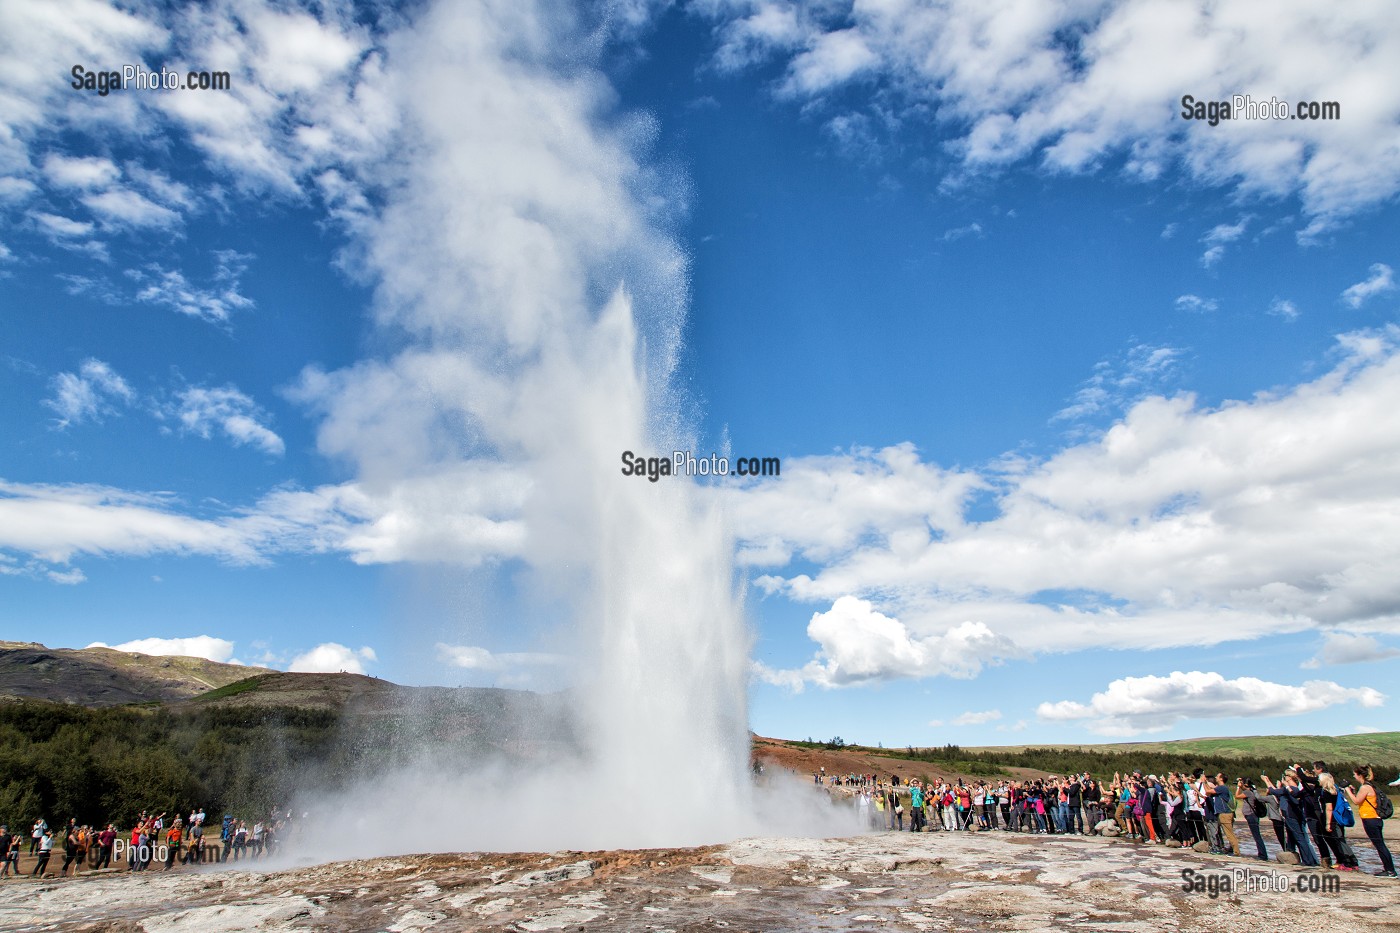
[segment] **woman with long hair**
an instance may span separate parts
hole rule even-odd
[[[1183,847],[1189,845],[1188,840],[1190,833],[1186,816],[1186,800],[1181,783],[1176,777],[1170,777],[1167,784],[1165,797],[1169,816],[1169,822],[1167,834],[1169,839],[1174,840]]]
[[[1330,773],[1322,772],[1318,777],[1320,807],[1319,832],[1320,845],[1327,847],[1335,857],[1336,869],[1344,871],[1358,871],[1358,864],[1354,853],[1345,839],[1345,828],[1334,818],[1339,792],[1334,778]]]
[[[1380,817],[1378,792],[1375,787],[1374,769],[1367,765],[1356,769],[1353,773],[1359,788],[1355,793],[1349,786],[1344,788],[1346,794],[1363,826],[1382,863],[1382,869],[1375,875],[1393,877],[1397,876],[1393,858],[1384,839],[1383,829],[1384,821]]]

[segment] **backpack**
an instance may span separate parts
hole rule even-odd
[[[1355,821],[1355,815],[1344,793],[1339,793],[1333,811],[1333,819],[1339,826],[1346,827],[1350,827],[1354,825]]]
[[[1375,807],[1379,818],[1383,820],[1392,818],[1394,814],[1394,809],[1393,804],[1389,797],[1376,791],[1373,784],[1373,791],[1376,797],[1375,802]]]

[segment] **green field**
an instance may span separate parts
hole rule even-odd
[[[1157,742],[1110,743],[1085,745],[1041,745],[964,747],[964,751],[1000,753],[1050,749],[1064,749],[1100,753],[1138,753],[1214,759],[1235,758],[1269,758],[1293,761],[1340,761],[1369,763],[1381,771],[1400,770],[1400,731],[1339,736],[1304,735],[1300,736],[1262,736],[1202,738]]]

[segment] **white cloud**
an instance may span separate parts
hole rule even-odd
[[[523,667],[550,666],[560,666],[568,663],[568,659],[561,655],[533,652],[493,652],[483,647],[452,645],[438,642],[436,649],[439,659],[452,666],[469,670],[497,672]]]
[[[46,158],[43,167],[44,175],[51,184],[63,189],[80,189],[105,188],[119,179],[121,171],[110,159],[95,157],[68,157],[54,152]]]
[[[1379,733],[1385,730],[1370,726],[1358,725],[1353,727],[1355,733],[1362,734],[1374,734]]]
[[[914,637],[902,623],[875,610],[867,600],[847,596],[837,599],[829,611],[813,614],[806,634],[820,646],[815,658],[798,671],[775,671],[761,666],[757,676],[773,684],[795,688],[806,682],[826,688],[849,686],[902,678],[944,675],[960,678],[973,677],[984,667],[1021,654],[1015,646],[980,622],[963,622],[942,635]]]
[[[0,178],[0,203],[18,204],[31,198],[39,191],[39,187],[27,179],[9,176]]]
[[[177,399],[172,411],[184,430],[208,440],[213,429],[218,428],[237,446],[251,445],[273,456],[281,456],[286,449],[283,440],[263,423],[268,416],[247,396],[231,385],[220,388],[186,387],[177,393]]]
[[[1136,344],[1117,360],[1104,360],[1096,364],[1094,374],[1079,387],[1069,405],[1054,414],[1051,421],[1076,421],[1104,414],[1119,415],[1130,405],[1153,393],[1161,393],[1173,380],[1184,351],[1175,347]]]
[[[1342,300],[1352,308],[1358,308],[1371,297],[1391,291],[1396,288],[1391,267],[1383,263],[1375,263],[1370,268],[1368,278],[1345,289],[1342,293]]]
[[[116,188],[83,196],[80,200],[109,227],[129,227],[139,229],[168,229],[178,224],[182,220],[179,214],[130,189]]]
[[[156,656],[179,656],[198,657],[222,663],[241,664],[233,656],[235,644],[228,640],[207,635],[176,638],[149,637],[112,645],[101,642],[93,642],[85,647],[108,647],[121,651]]]
[[[1329,631],[1324,634],[1323,645],[1318,654],[1301,665],[1304,669],[1315,669],[1322,666],[1342,665],[1380,660],[1400,655],[1400,650],[1384,645],[1373,637],[1366,635],[1356,635],[1338,631]]]
[[[1347,688],[1330,681],[1309,681],[1299,686],[1279,684],[1247,676],[1229,680],[1216,672],[1174,672],[1167,676],[1128,677],[1113,681],[1086,704],[1070,700],[1040,703],[1036,717],[1051,722],[1085,722],[1089,730],[1102,735],[1125,735],[1168,730],[1184,720],[1289,716],[1312,712],[1351,701],[1367,709],[1382,706],[1386,696],[1370,687]]]
[[[1293,321],[1297,319],[1301,313],[1294,302],[1290,299],[1274,298],[1268,309],[1269,314],[1283,318],[1286,321]]]
[[[837,149],[844,157],[859,162],[873,162],[880,158],[883,148],[876,131],[874,121],[864,113],[843,113],[832,117],[823,125],[823,129],[834,141]]]
[[[1250,0],[1197,4],[1128,0],[1111,4],[1051,4],[1021,0],[958,0],[934,4],[905,0],[854,4],[796,4],[783,0],[706,0],[691,7],[716,21],[716,64],[724,70],[751,68],[778,57],[784,70],[775,86],[778,94],[811,109],[862,95],[877,107],[895,106],[911,125],[936,121],[967,174],[991,171],[1009,164],[1035,162],[1043,172],[1091,172],[1123,160],[1128,176],[1152,180],[1174,166],[1201,184],[1233,187],[1241,195],[1280,199],[1298,196],[1309,224],[1298,234],[1305,241],[1400,192],[1400,164],[1392,157],[1400,140],[1400,49],[1386,4],[1348,4],[1319,29],[1313,6],[1300,2],[1277,3],[1263,20]],[[1344,121],[1241,122],[1225,130],[1179,117],[1182,94],[1215,100],[1234,94],[1289,100],[1340,100],[1345,111]],[[1298,48],[1311,50],[1307,68],[1298,66]]]
[[[189,282],[183,273],[177,270],[168,270],[157,264],[152,264],[145,269],[129,270],[127,275],[137,283],[139,290],[135,296],[135,300],[164,306],[181,313],[216,323],[226,323],[234,312],[253,307],[254,302],[239,292],[240,280],[250,256],[232,251],[220,251],[215,254],[217,264],[211,287],[197,286]]]
[[[530,485],[513,470],[465,465],[430,476],[403,480],[372,492],[360,483],[320,487],[313,490],[282,489],[269,493],[250,508],[227,510],[204,518],[193,514],[188,505],[169,495],[138,493],[95,485],[17,484],[0,480],[0,559],[8,549],[47,564],[66,565],[77,557],[135,557],[162,554],[210,556],[237,564],[261,564],[280,554],[338,552],[361,564],[410,561],[471,566],[521,554],[526,536],[520,514]],[[16,572],[42,572],[43,567],[20,567]]]
[[[66,372],[57,374],[51,382],[53,396],[42,402],[58,415],[57,428],[62,428],[92,420],[98,420],[117,411],[116,404],[129,405],[135,400],[135,394],[130,385],[105,362],[90,358],[82,363],[77,373]]]
[[[296,656],[288,667],[289,671],[307,673],[333,673],[342,672],[360,674],[366,674],[366,664],[377,662],[377,656],[373,649],[367,646],[354,650],[335,642],[327,642],[319,645],[302,654]]]
[[[1339,626],[1358,633],[1400,632],[1400,581],[1386,569],[1400,562],[1400,379],[1400,327],[1341,335],[1333,369],[1300,386],[1207,408],[1188,395],[1139,399],[1110,429],[1044,458],[1008,457],[976,469],[949,470],[921,461],[911,447],[883,453],[785,460],[783,477],[718,491],[730,503],[742,556],[769,571],[754,582],[767,590],[820,606],[853,595],[898,627],[889,659],[869,665],[875,676],[917,676],[908,658],[922,641],[974,621],[1028,653],[1072,651],[1088,647],[1139,648],[1202,645]],[[844,645],[826,634],[836,658],[846,659]]]
[[[1209,313],[1217,311],[1219,306],[1215,299],[1205,298],[1192,294],[1185,294],[1178,297],[1174,303],[1177,310],[1195,313]]]
[[[242,562],[257,561],[259,553],[245,530],[235,525],[200,519],[174,512],[177,503],[164,496],[135,494],[103,487],[75,485],[59,486],[14,484],[0,481],[0,547],[32,555],[41,560],[64,565],[79,553],[100,556],[142,556],[158,552],[211,554]]]
[[[1001,719],[1003,714],[997,709],[982,711],[967,711],[955,717],[949,721],[949,725],[956,726],[981,725]]]
[[[85,237],[95,229],[93,223],[75,220],[67,217],[46,212],[35,212],[30,215],[38,222],[41,228],[54,239]]]
[[[1237,240],[1244,232],[1248,224],[1250,217],[1243,217],[1234,224],[1220,224],[1211,229],[1202,237],[1201,241],[1207,248],[1200,260],[1202,265],[1207,268],[1213,267],[1223,256],[1227,245]]]
[[[953,241],[970,236],[980,237],[983,233],[983,229],[980,223],[973,222],[967,225],[946,230],[942,236],[942,240],[946,241]]]
[[[987,482],[969,472],[948,470],[921,461],[912,443],[877,450],[858,448],[846,454],[802,458],[785,462],[781,481],[722,490],[720,494],[743,535],[738,561],[749,566],[781,566],[796,552],[813,561],[827,561],[849,550],[876,531],[913,546],[928,536],[928,528],[948,530],[964,526],[963,510],[966,500]]]

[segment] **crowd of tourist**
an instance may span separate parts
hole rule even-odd
[[[1117,774],[1106,783],[1086,774],[1021,781],[924,783],[916,779],[901,783],[897,775],[884,782],[872,774],[826,775],[824,769],[814,774],[816,783],[852,789],[861,815],[872,828],[911,832],[989,830],[1049,835],[1121,835],[1140,842],[1200,849],[1223,855],[1242,855],[1237,819],[1247,826],[1256,859],[1271,860],[1264,829],[1268,828],[1278,849],[1295,854],[1300,865],[1358,871],[1358,861],[1345,832],[1351,826],[1363,830],[1380,860],[1377,876],[1396,877],[1395,863],[1383,837],[1383,823],[1393,812],[1389,799],[1377,787],[1372,767],[1357,768],[1350,783],[1338,782],[1321,761],[1289,768],[1277,781],[1263,774],[1258,781],[1197,769],[1189,774]]]
[[[219,825],[206,827],[206,815],[202,807],[190,811],[189,816],[141,813],[130,830],[120,830],[110,822],[100,829],[71,820],[57,833],[43,818],[36,820],[27,833],[0,824],[0,878],[29,876],[43,878],[54,868],[60,876],[76,875],[80,869],[97,870],[122,866],[133,872],[158,868],[168,871],[178,866],[256,859],[274,854],[293,817],[289,811],[249,823],[226,813]],[[26,850],[32,862],[22,874],[19,861]],[[62,856],[61,864],[53,864],[59,852]]]

